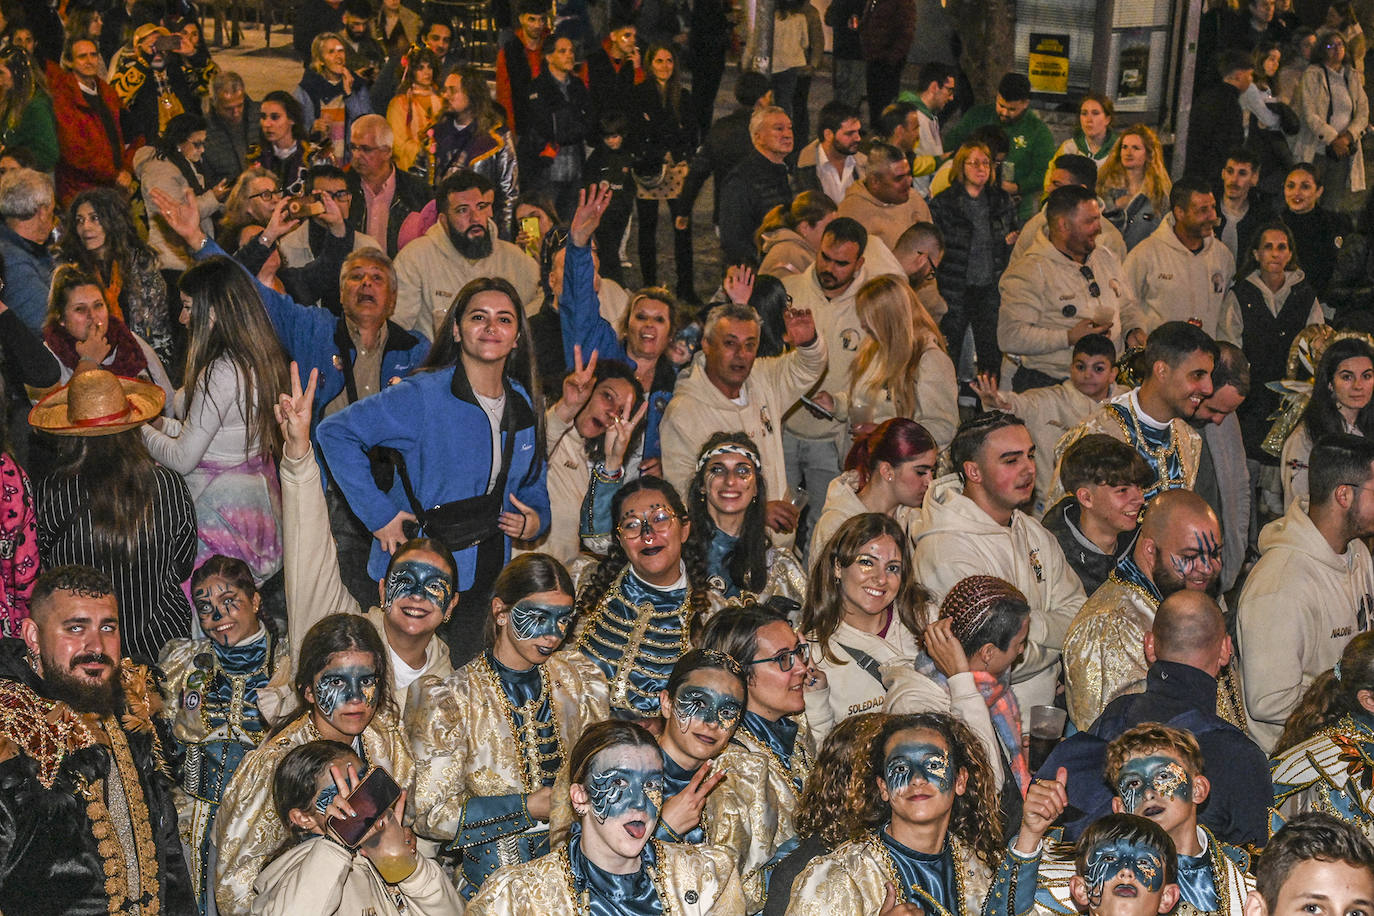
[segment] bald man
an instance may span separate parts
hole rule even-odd
[[[1069,712],[1078,729],[1088,729],[1111,700],[1121,695],[1142,691],[1148,666],[1142,647],[1162,600],[1185,589],[1215,595],[1220,574],[1222,542],[1218,517],[1202,497],[1188,490],[1169,490],[1158,495],[1147,507],[1134,549],[1116,565],[1107,581],[1090,596],[1070,626],[1063,646]],[[1216,710],[1230,719],[1223,708],[1231,705],[1223,695]],[[1230,712],[1243,725],[1238,702]]]

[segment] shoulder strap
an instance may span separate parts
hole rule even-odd
[[[354,362],[352,352],[352,341],[348,334],[345,319],[339,318],[334,339],[341,362],[348,405],[354,403],[358,400],[357,385],[354,376]]]
[[[841,644],[841,648],[857,662],[862,669],[881,684],[883,683],[878,662],[871,656],[859,649],[846,645]]]

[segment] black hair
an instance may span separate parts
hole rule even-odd
[[[753,288],[748,304],[759,314],[760,336],[757,357],[781,356],[786,348],[783,338],[785,331],[784,311],[788,307],[789,297],[781,280],[769,274],[756,274]]]
[[[622,137],[626,136],[630,126],[628,118],[623,112],[616,110],[606,111],[601,115],[598,122],[599,134],[602,138],[618,135]]]
[[[1232,162],[1249,165],[1257,174],[1260,171],[1261,165],[1261,160],[1258,154],[1247,147],[1239,146],[1228,151],[1225,158],[1227,162]]]
[[[969,657],[987,644],[992,644],[997,651],[1005,652],[1031,613],[1030,607],[1025,599],[1008,596],[993,601],[989,606],[987,614],[977,626],[960,641],[962,649]]]
[[[1326,505],[1340,486],[1347,485],[1359,487],[1365,484],[1371,477],[1371,465],[1374,461],[1374,440],[1358,435],[1339,432],[1326,435],[1316,440],[1309,459],[1309,480],[1310,502],[1312,506]]]
[[[942,87],[949,78],[957,78],[957,74],[952,66],[941,61],[929,61],[921,67],[917,77],[916,88],[917,92],[924,92],[932,83],[938,84]]]
[[[163,132],[156,142],[156,150],[159,156],[164,159],[179,154],[178,147],[189,139],[195,132],[207,130],[207,122],[199,113],[187,112],[175,116],[169,120]]]
[[[1313,811],[1295,815],[1269,840],[1254,870],[1256,889],[1265,901],[1268,912],[1277,913],[1279,896],[1292,871],[1303,862],[1315,860],[1344,863],[1374,874],[1374,846],[1358,828],[1327,813]]]
[[[860,222],[850,217],[837,217],[828,224],[823,233],[823,238],[828,237],[839,243],[852,243],[857,245],[861,257],[866,249],[868,238],[868,232]]]
[[[846,122],[853,120],[861,120],[860,111],[855,107],[840,100],[833,100],[823,105],[818,114],[817,123],[817,139],[823,140],[826,130],[836,134]]]
[[[274,90],[265,94],[259,103],[259,107],[271,103],[277,104],[283,108],[286,117],[292,124],[292,139],[298,142],[306,139],[309,131],[309,125],[304,124],[304,112],[300,103],[290,92],[283,90]]]
[[[1004,101],[1011,102],[1025,101],[1031,98],[1031,84],[1029,78],[1024,74],[1017,72],[1009,72],[1002,77],[998,85],[997,93]]]
[[[618,379],[629,383],[632,391],[631,416],[638,410],[645,397],[643,387],[630,365],[619,360],[609,359],[599,360],[593,374],[593,388],[610,379]],[[605,456],[604,433],[585,441],[584,449],[588,459],[594,463],[599,463]],[[641,423],[632,434],[626,454],[633,453],[644,434],[645,424]],[[581,410],[587,409],[591,403],[590,398]]]
[[[740,105],[747,108],[753,108],[764,95],[771,90],[772,86],[768,76],[751,70],[739,75],[735,88],[735,98]]]
[[[1066,185],[1052,190],[1046,198],[1045,213],[1047,227],[1053,227],[1057,220],[1072,215],[1082,204],[1098,200],[1095,191],[1084,185]]]
[[[1194,195],[1214,195],[1214,190],[1209,180],[1193,176],[1185,176],[1174,183],[1169,193],[1169,204],[1171,211],[1177,209],[1188,209]]]
[[[1007,155],[1010,151],[1010,139],[1006,130],[996,123],[989,123],[975,128],[970,134],[966,142],[978,143],[987,146],[994,160],[1001,156]]]
[[[1094,160],[1087,156],[1066,153],[1059,156],[1053,161],[1051,169],[1061,169],[1068,172],[1078,186],[1094,190],[1097,184],[1098,168]]]
[[[1072,356],[1084,355],[1106,357],[1110,362],[1115,363],[1117,356],[1116,346],[1107,335],[1099,333],[1086,334],[1077,341],[1072,350]]]
[[[467,169],[461,169],[450,174],[441,182],[437,198],[439,202],[440,212],[447,212],[451,195],[475,189],[482,193],[495,192],[495,186],[486,176]]]
[[[425,551],[436,554],[447,567],[454,587],[457,588],[457,572],[451,549],[440,538],[427,536],[408,539],[400,544],[393,552],[388,563],[384,578],[389,577],[391,571],[395,564],[411,553]]]
[[[725,653],[745,667],[747,681],[751,681],[753,676],[752,662],[758,650],[758,631],[765,626],[776,622],[789,623],[784,615],[766,605],[750,600],[735,606],[725,608],[712,618],[701,634],[700,647]]]
[[[273,807],[281,823],[291,837],[287,842],[288,847],[306,836],[306,831],[291,823],[290,814],[295,809],[314,811],[315,800],[319,793],[316,787],[320,774],[337,761],[356,753],[351,747],[338,741],[318,739],[293,748],[284,755],[272,775],[272,795]]]
[[[1218,52],[1215,59],[1217,73],[1223,80],[1229,75],[1238,71],[1249,71],[1254,69],[1254,62],[1252,53],[1236,48],[1225,48]]]
[[[1250,362],[1241,348],[1227,341],[1217,341],[1218,353],[1211,376],[1214,393],[1224,387],[1231,386],[1244,398],[1249,396],[1251,385],[1251,371]]]
[[[891,137],[898,128],[904,126],[908,117],[919,110],[912,102],[897,101],[883,109],[875,126],[875,133],[885,140]]]
[[[554,591],[562,592],[574,599],[576,594],[574,583],[565,566],[555,558],[545,553],[533,552],[514,557],[500,572],[493,583],[490,597],[509,607],[532,594]],[[485,644],[489,647],[495,644],[497,632],[494,614],[487,612],[485,619],[484,630]]]
[[[1170,321],[1162,324],[1149,334],[1144,351],[1144,363],[1147,372],[1151,372],[1156,362],[1163,361],[1171,368],[1177,368],[1184,359],[1196,352],[1206,352],[1216,359],[1219,353],[1215,340],[1195,325],[1185,321]]]
[[[1177,854],[1175,845],[1167,832],[1152,820],[1134,814],[1114,813],[1104,816],[1091,823],[1079,839],[1075,855],[1075,871],[1082,878],[1086,869],[1088,856],[1092,849],[1105,843],[1123,842],[1134,845],[1149,845],[1157,849],[1164,860],[1163,886],[1177,882]]]
[[[312,166],[307,172],[306,183],[307,190],[313,190],[316,182],[320,179],[330,179],[347,182],[349,177],[342,169],[334,165],[325,163]]]
[[[388,650],[376,628],[366,617],[354,614],[332,614],[323,618],[310,628],[302,641],[294,682],[298,706],[290,715],[284,717],[271,734],[277,734],[290,723],[307,714],[313,705],[306,698],[307,689],[313,690],[315,680],[336,653],[355,651],[372,655],[377,682],[377,714],[387,713],[395,717],[396,713]]]
[[[1341,363],[1347,360],[1364,357],[1374,363],[1374,349],[1363,339],[1356,337],[1334,340],[1326,349],[1318,365],[1314,378],[1311,397],[1302,415],[1302,421],[1306,426],[1309,437],[1315,443],[1329,436],[1345,432],[1345,422],[1339,411],[1332,388],[1335,375]],[[1356,414],[1355,425],[1364,436],[1374,436],[1374,400]]]
[[[674,665],[664,688],[670,698],[675,696],[677,691],[692,673],[701,670],[717,670],[725,672],[737,679],[744,693],[744,702],[747,706],[748,682],[744,670],[739,661],[723,651],[701,648],[695,648],[682,655]]]
[[[81,598],[100,599],[114,594],[114,586],[110,577],[105,573],[90,566],[74,564],[69,564],[50,568],[41,573],[35,581],[28,600],[31,611],[47,604],[56,591],[69,592]]]
[[[950,462],[963,480],[965,463],[976,460],[988,436],[993,432],[1004,428],[1016,426],[1025,427],[1024,421],[1013,414],[1001,411],[991,411],[980,415],[960,425],[955,434],[949,447]]]
[[[760,459],[754,469],[756,493],[746,510],[738,539],[723,561],[731,580],[742,590],[758,593],[766,586],[768,573],[767,556],[769,541],[765,525],[765,511],[768,495]],[[706,489],[709,462],[695,472],[690,480],[687,501],[688,516],[692,526],[689,539],[696,542],[703,555],[708,554],[716,527],[710,515]],[[697,452],[698,459],[721,445],[730,444],[742,446],[758,456],[761,452],[757,444],[743,431],[712,433]]]

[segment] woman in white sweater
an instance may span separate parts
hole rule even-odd
[[[915,580],[908,539],[899,525],[887,514],[867,513],[851,518],[841,526],[812,565],[807,601],[803,609],[801,631],[812,645],[815,666],[825,673],[829,688],[807,692],[807,718],[818,741],[823,739],[835,723],[849,716],[883,709],[887,692],[879,668],[892,663],[910,665],[921,650],[920,637],[929,616],[930,593]]]
[[[183,275],[179,285],[190,338],[183,389],[177,393],[173,416],[141,430],[149,451],[158,462],[184,475],[196,509],[199,545],[196,565],[215,553],[246,561],[259,585],[281,569],[280,495],[275,466],[282,440],[272,412],[277,392],[289,390],[285,357],[251,280],[243,269],[225,257],[207,259]]]

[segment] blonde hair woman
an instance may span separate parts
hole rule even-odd
[[[1159,221],[1169,212],[1168,199],[1172,185],[1164,165],[1162,148],[1156,134],[1148,126],[1137,124],[1124,129],[1115,149],[1099,171],[1097,192],[1108,204],[1104,215],[1121,231],[1129,250],[1156,229]]]
[[[347,160],[346,139],[350,134],[353,120],[373,111],[367,83],[356,76],[346,65],[346,43],[337,32],[322,32],[311,43],[311,60],[300,82],[292,91],[292,95],[301,106],[303,116],[300,124],[313,134],[324,135],[335,159],[341,163]]]
[[[861,326],[868,334],[851,367],[847,390],[835,393],[836,415],[849,421],[852,434],[865,435],[879,423],[898,416],[916,420],[928,430],[940,448],[948,446],[958,425],[956,372],[940,330],[909,285],[888,274],[865,282],[856,295],[855,306]]]

